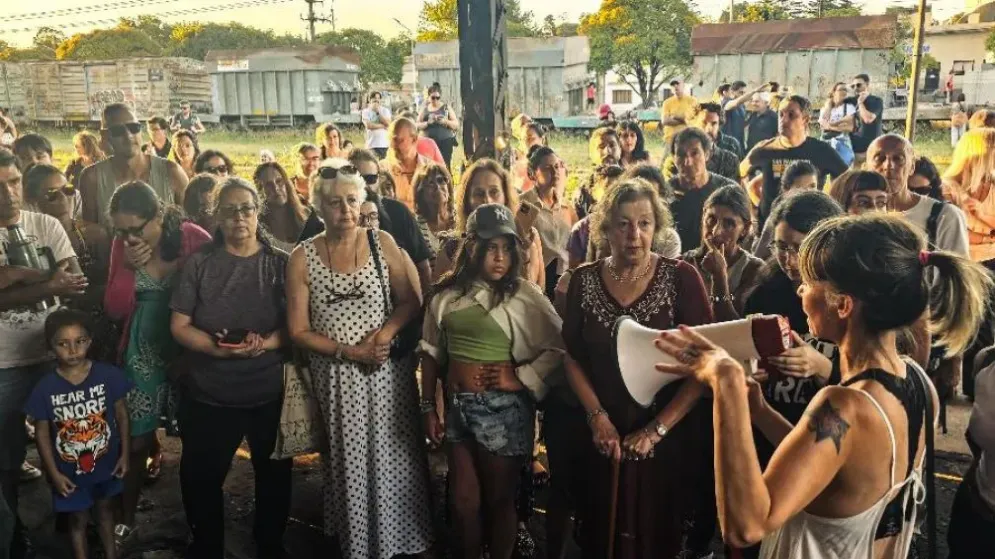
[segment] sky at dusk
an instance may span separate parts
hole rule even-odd
[[[97,20],[112,20],[118,17],[145,14],[158,15],[169,21],[207,21],[218,22],[235,21],[280,32],[303,33],[307,26],[298,18],[306,12],[307,4],[302,0],[289,0],[261,5],[262,0],[48,0],[42,3],[18,2],[16,7],[5,6],[5,19],[0,21],[0,38],[19,47],[29,44],[36,28],[43,25],[57,26]],[[404,31],[395,18],[412,30],[417,29],[419,12],[423,4],[420,0],[334,0],[337,28],[355,27],[373,30],[388,38]],[[534,11],[538,20],[551,14],[575,22],[582,14],[596,11],[602,0],[522,0],[523,9]],[[944,17],[963,10],[965,0],[936,0],[931,3],[935,16]],[[868,13],[880,13],[889,5],[912,5],[914,0],[864,0],[864,5]],[[728,5],[728,0],[697,0],[696,4],[702,13],[715,17]],[[94,24],[62,28],[67,36],[112,24],[98,22]],[[194,9],[247,4],[240,8],[190,13]],[[104,7],[108,9],[62,14],[52,12],[86,7]],[[316,11],[327,17],[333,3],[326,0],[324,5],[316,4]],[[318,32],[332,29],[329,24],[318,24]]]

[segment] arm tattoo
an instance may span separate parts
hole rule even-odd
[[[830,439],[834,442],[838,455],[840,451],[842,440],[850,427],[849,423],[841,417],[838,409],[833,407],[828,398],[819,408],[810,413],[810,421],[807,429],[815,434],[815,442],[817,443],[825,439]]]

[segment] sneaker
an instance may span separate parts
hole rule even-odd
[[[533,559],[536,555],[536,545],[531,535],[527,529],[523,527],[518,528],[516,542],[513,556],[517,559]]]
[[[22,463],[22,464],[19,476],[19,482],[28,482],[36,480],[43,476],[41,470],[35,467],[26,461]]]

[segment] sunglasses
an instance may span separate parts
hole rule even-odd
[[[133,135],[136,135],[140,133],[142,129],[142,124],[137,122],[131,122],[129,123],[112,125],[104,129],[103,130],[109,133],[110,137],[122,137],[129,133]]]
[[[130,237],[142,238],[145,227],[155,218],[148,218],[145,222],[138,226],[129,228],[115,228],[113,232],[115,236],[122,239],[126,239]]]
[[[373,173],[375,174],[365,174],[361,175],[366,185],[371,186],[376,185],[379,179],[379,174]]]
[[[358,175],[358,170],[353,165],[344,165],[338,168],[328,166],[319,168],[318,173],[321,179],[330,180],[335,179],[340,173],[346,175]]]
[[[234,218],[240,215],[245,218],[250,218],[254,216],[258,210],[258,206],[251,204],[239,206],[222,206],[218,208],[218,213],[225,218]]]
[[[436,96],[431,96],[430,99],[434,101],[437,101],[441,99],[441,96],[435,95]]]
[[[219,174],[227,173],[228,169],[227,165],[223,164],[216,167],[206,166],[203,168],[205,173],[218,175]]]
[[[45,198],[48,202],[52,202],[56,200],[60,193],[67,198],[75,196],[75,188],[72,184],[68,184],[65,186],[60,188],[48,190],[45,194]]]

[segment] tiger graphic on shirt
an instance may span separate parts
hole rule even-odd
[[[57,421],[57,435],[55,439],[56,449],[61,460],[76,466],[75,474],[87,474],[92,473],[98,460],[109,452],[111,437],[111,429],[103,413],[93,413],[82,417]]]

